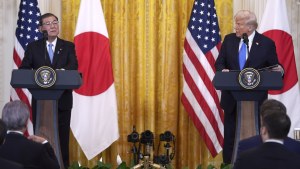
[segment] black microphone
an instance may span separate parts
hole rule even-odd
[[[43,30],[42,32],[44,40],[48,40],[48,34],[47,30]]]
[[[242,36],[243,41],[247,46],[248,47],[249,47],[248,44],[249,41],[247,33],[243,33]]]
[[[48,34],[47,30],[43,30],[42,32],[43,36],[44,48],[45,46],[44,51],[45,49],[44,56],[44,62],[45,60],[44,66],[48,65],[46,64],[47,62],[46,63],[47,55],[47,51],[48,53],[47,49],[47,45],[46,41],[48,40]]]

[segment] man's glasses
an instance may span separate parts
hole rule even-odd
[[[48,26],[52,25],[52,24],[56,26],[57,24],[58,26],[59,21],[55,21],[57,20],[50,22],[46,22],[41,25]]]

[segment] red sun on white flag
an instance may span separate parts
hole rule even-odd
[[[269,97],[280,101],[285,104],[287,108],[287,112],[290,118],[292,123],[291,128],[289,134],[290,137],[293,137],[293,132],[294,128],[300,127],[300,120],[299,116],[300,108],[299,104],[300,102],[300,94],[298,78],[296,67],[294,49],[292,37],[290,31],[288,20],[286,4],[285,0],[268,0],[266,6],[260,26],[259,31],[268,37],[275,41],[278,58],[284,69],[283,89],[275,91],[269,91]]]
[[[71,120],[71,128],[74,135],[84,153],[89,160],[96,156],[108,147],[119,138],[116,95],[113,76],[109,40],[101,4],[99,0],[82,0],[80,6],[74,39],[79,66],[78,70],[82,73],[83,79],[83,85],[78,89],[73,92],[73,106]]]

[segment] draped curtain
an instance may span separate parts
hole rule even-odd
[[[127,137],[132,131],[133,125],[140,134],[146,130],[152,131],[154,135],[154,152],[156,152],[160,134],[170,130],[176,137],[175,146],[171,143],[172,149],[176,148],[175,153],[175,157],[172,161],[173,168],[179,169],[184,167],[195,168],[200,164],[206,165],[211,164],[219,166],[222,161],[221,154],[214,158],[212,158],[203,141],[188,115],[185,111],[181,103],[180,98],[182,90],[182,64],[183,44],[186,30],[194,0],[101,0],[110,40],[114,75],[118,105],[118,117],[120,133],[120,138],[111,146],[92,160],[88,161],[81,150],[73,136],[71,136],[70,149],[70,163],[78,161],[83,165],[91,167],[95,165],[98,160],[102,158],[104,162],[113,164],[115,169],[117,154],[129,165],[132,161],[133,157],[132,150],[133,143],[127,142]],[[73,41],[74,34],[80,2],[80,0],[62,0],[61,18],[61,37],[68,40]],[[232,13],[233,9],[232,0],[215,0],[222,37],[226,34],[232,31]],[[163,151],[163,145],[161,145],[159,150],[161,155]],[[99,119],[99,124],[103,119]]]

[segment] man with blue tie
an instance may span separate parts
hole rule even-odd
[[[225,36],[219,55],[215,63],[216,71],[228,72],[232,70],[241,70],[245,68],[252,67],[250,68],[258,69],[278,65],[271,70],[275,71],[280,71],[284,73],[283,69],[279,63],[276,51],[276,47],[274,41],[259,33],[256,30],[258,26],[256,17],[254,13],[250,11],[246,10],[240,10],[234,17],[235,23],[234,28],[236,33],[232,33]],[[220,104],[224,111],[224,135],[223,158],[223,162],[227,164],[231,163],[234,144],[235,133],[236,125],[236,112],[237,102],[229,91],[222,91],[221,100]],[[267,91],[265,97],[258,102],[260,103],[267,98]]]
[[[74,43],[58,38],[59,30],[59,22],[57,16],[51,13],[46,13],[40,17],[39,27],[40,31],[47,35],[44,39],[41,39],[33,42],[28,45],[21,65],[18,69],[37,69],[43,66],[48,66],[54,69],[73,70],[78,70],[78,63],[76,55]],[[59,133],[62,156],[65,168],[68,168],[69,160],[69,139],[70,121],[71,111],[73,104],[72,90],[65,90],[64,92],[58,101],[58,117]],[[35,124],[35,113],[36,101],[33,97],[32,101],[33,115],[33,124]]]

